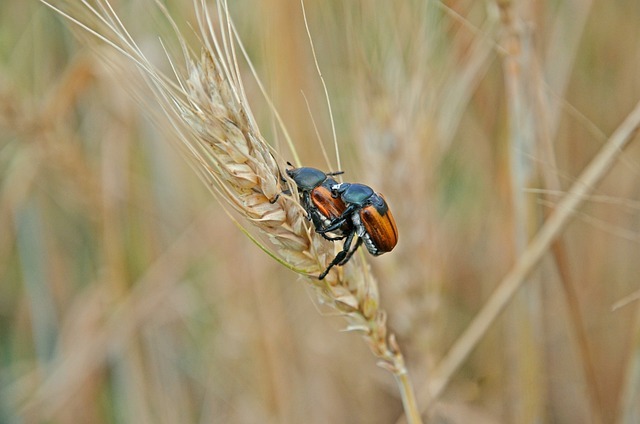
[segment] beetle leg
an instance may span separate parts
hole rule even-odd
[[[327,233],[326,228],[321,228],[324,226],[324,222],[319,218],[318,217],[317,219],[315,215],[313,215],[313,223],[316,229],[316,233],[320,234],[323,237],[327,240],[332,241],[340,240],[344,239],[347,235],[339,235],[341,236],[335,235],[327,235]],[[329,231],[327,232],[331,232],[333,231]]]
[[[269,199],[269,203],[273,204],[278,200],[281,194],[287,195],[291,195],[292,194],[290,189],[286,189],[281,191],[281,193],[276,194],[276,195],[273,199]],[[281,186],[287,184],[287,180],[280,171],[280,167],[278,165],[278,173],[280,181]],[[289,162],[287,162],[288,165],[293,167],[293,165]]]
[[[360,206],[354,204],[350,204],[342,213],[339,217],[335,218],[324,231],[333,231],[341,227],[346,221],[350,220],[352,216],[360,207]]]
[[[336,265],[341,266],[347,263],[358,249],[363,242],[362,238],[358,237],[358,239],[353,249],[350,250],[346,255],[346,256]]]
[[[340,216],[336,218],[326,227],[322,229],[317,231],[321,234],[334,231],[338,229],[349,220],[352,214],[357,207],[356,205],[349,205]]]
[[[312,220],[317,233],[327,240],[332,241],[341,240],[345,238],[345,235],[335,236],[326,235],[322,227],[325,223],[318,217],[315,214],[309,213],[307,215],[307,219]]]
[[[271,204],[275,204],[276,202],[280,197],[280,196],[284,194],[285,195],[290,196],[292,193],[290,189],[287,189],[283,190],[274,196],[274,197],[275,198],[269,199],[269,201]],[[286,184],[286,180],[281,176],[281,180],[283,183],[281,184]]]
[[[328,266],[325,270],[318,278],[321,280],[325,278],[325,277],[333,266],[341,264],[341,263],[347,255],[350,249],[353,239],[357,232],[352,231],[347,237],[342,249],[336,256]]]
[[[343,236],[329,236],[323,233],[319,233],[327,240],[332,241],[336,241],[344,239],[347,236],[341,235]]]
[[[323,229],[317,230],[318,233],[323,234],[328,232],[332,232],[338,229],[346,222],[348,218],[340,218],[340,217],[334,220],[333,220],[331,224]]]

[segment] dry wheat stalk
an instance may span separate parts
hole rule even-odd
[[[189,52],[177,28],[166,11],[166,15],[175,30],[183,51],[186,70],[182,75],[177,69],[175,81],[160,72],[149,61],[130,36],[107,0],[72,2],[49,2],[41,1],[113,47],[136,64],[174,128],[191,163],[218,199],[229,205],[257,230],[259,235],[254,237],[249,227],[242,228],[260,247],[282,264],[305,276],[304,280],[314,288],[319,302],[343,315],[347,321],[347,330],[361,332],[382,367],[393,373],[400,388],[406,413],[411,422],[420,422],[403,357],[393,335],[388,333],[385,312],[379,308],[377,284],[364,261],[355,261],[332,272],[322,282],[310,276],[319,274],[335,254],[335,247],[313,231],[297,199],[295,188],[282,171],[283,162],[261,136],[245,97],[236,56],[236,36],[225,2],[218,2],[217,20],[211,16],[203,1],[195,0],[200,35],[203,42],[202,53],[197,57]],[[281,194],[285,188],[291,190],[292,196]],[[214,27],[224,28],[219,36]]]

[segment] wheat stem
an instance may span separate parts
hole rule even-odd
[[[400,372],[393,373],[401,395],[406,419],[408,424],[418,424],[422,423],[417,403],[414,389],[406,369],[403,364]]]
[[[419,397],[429,403],[440,395],[454,373],[468,356],[509,302],[527,276],[531,272],[547,251],[552,243],[570,221],[575,211],[584,201],[599,181],[603,178],[640,127],[640,102],[616,130],[593,160],[585,169],[566,195],[527,247],[514,266],[501,282],[472,322],[457,340],[434,372],[425,392]]]

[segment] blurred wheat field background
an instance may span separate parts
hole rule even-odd
[[[398,224],[401,239],[393,253],[367,259],[379,281],[383,308],[404,352],[425,421],[458,423],[601,422],[640,422],[640,259],[640,148],[635,141],[617,156],[611,170],[575,212],[573,220],[434,399],[432,385],[451,349],[583,170],[640,99],[640,2],[603,2],[343,1],[306,0],[307,20],[332,105],[345,180],[365,182],[386,195]],[[131,92],[136,79],[130,62],[36,1],[3,0],[0,9],[0,422],[273,423],[391,423],[402,419],[403,408],[390,374],[380,368],[358,335],[340,332],[344,320],[319,308],[299,276],[271,260],[234,225],[176,148],[169,123]],[[318,145],[314,122],[328,147],[332,136],[323,90],[308,42],[300,2],[280,0],[237,0],[229,3],[230,13],[253,64],[288,128],[305,165],[329,170]],[[151,0],[112,1],[127,29],[150,57],[163,64],[162,43],[172,52],[171,29]],[[285,154],[281,135],[245,61],[239,63],[247,94],[264,137]],[[199,51],[191,0],[163,1],[193,50]]]

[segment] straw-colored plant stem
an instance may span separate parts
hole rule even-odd
[[[175,29],[184,55],[184,67],[172,62],[176,75],[176,81],[163,74],[147,59],[130,36],[107,0],[97,0],[93,3],[83,2],[81,7],[76,2],[45,3],[125,55],[135,63],[176,132],[181,146],[195,170],[219,200],[230,207],[240,216],[239,225],[263,250],[282,264],[304,276],[304,280],[313,287],[320,303],[344,316],[347,321],[347,330],[361,333],[382,367],[392,372],[396,379],[410,423],[421,422],[402,353],[393,335],[388,332],[385,312],[380,309],[377,284],[365,262],[356,260],[331,272],[324,281],[319,281],[316,277],[334,256],[335,246],[314,232],[298,201],[295,186],[286,179],[283,163],[262,136],[250,110],[240,77],[235,29],[229,17],[226,2],[218,3],[217,20],[210,14],[203,2],[195,3],[203,53],[194,56],[187,47],[167,12],[165,14]],[[291,190],[292,195],[282,194],[287,189]],[[221,28],[219,35],[213,28]]]
[[[624,149],[640,129],[640,104],[639,102],[586,168],[529,244],[523,253],[464,332],[457,340],[434,373],[425,391],[420,393],[421,407],[425,407],[440,396],[453,374],[464,361],[482,338],[495,320],[509,303],[526,278],[538,263],[575,214],[575,210],[584,202],[587,196],[609,171]]]
[[[534,185],[537,177],[536,168],[531,157],[542,157],[552,170],[557,168],[552,140],[549,116],[546,112],[548,105],[541,105],[545,92],[535,56],[532,33],[521,16],[525,8],[507,0],[498,0],[498,6],[504,31],[503,42],[506,53],[503,58],[504,74],[510,120],[512,191],[515,221],[516,250],[520,255],[524,247],[523,243],[528,235],[522,234],[527,227],[527,223],[537,222],[538,209],[532,201],[527,202],[525,189]],[[587,333],[582,321],[578,297],[574,289],[570,271],[567,261],[567,246],[560,236],[552,243],[551,247],[564,292],[573,332],[576,339],[590,401],[591,415],[595,423],[602,422],[602,402],[598,392],[597,380],[588,344]],[[515,341],[513,349],[528,349],[527,353],[517,354],[514,358],[527,358],[528,363],[518,368],[528,370],[526,375],[516,375],[514,385],[519,385],[531,395],[515,397],[521,399],[527,399],[530,404],[528,413],[541,415],[540,382],[538,377],[544,374],[540,368],[542,360],[528,348],[534,344],[531,340],[523,342],[522,338],[531,332],[525,331],[527,324],[522,323],[512,337]],[[526,306],[531,303],[541,305],[535,299],[540,297],[539,287],[525,287],[521,296],[515,301],[524,304],[512,310],[512,314],[520,314],[522,319],[529,319],[540,326],[542,320],[540,307]],[[562,189],[557,175],[544,169],[540,169],[546,188],[557,191]],[[525,406],[513,412],[521,415],[528,412]],[[556,75],[564,75],[567,71],[552,73]],[[508,320],[510,329],[514,320]],[[518,421],[528,419],[522,416]],[[523,386],[516,382],[526,382]],[[533,410],[534,403],[538,411]]]
[[[531,157],[543,157],[552,169],[557,169],[549,119],[546,111],[550,106],[541,104],[545,93],[538,65],[536,61],[531,31],[527,29],[525,21],[520,17],[517,5],[510,1],[502,0],[497,2],[505,31],[505,41],[504,74],[511,114],[512,156],[519,156],[512,163],[512,171],[518,169],[518,164],[531,162]],[[560,237],[552,243],[551,247],[564,293],[574,336],[576,340],[590,400],[590,412],[594,423],[602,423],[602,401],[598,392],[596,374],[588,344],[587,332],[582,321],[579,302],[567,262],[567,246]],[[533,163],[529,163],[528,170],[531,174],[519,184],[514,184],[513,196],[524,204],[525,189],[535,185],[534,180],[537,176]],[[562,190],[558,176],[554,173],[541,169],[543,181],[548,189],[557,191]],[[522,219],[517,228],[526,228],[526,222],[537,222],[537,209],[530,200],[527,210],[532,219]],[[526,293],[526,299],[520,301],[529,301],[535,293]],[[514,210],[524,214],[524,208],[515,207]],[[538,310],[537,322],[543,321]],[[555,71],[553,75],[563,75],[562,71]],[[516,355],[517,359],[526,355]],[[524,139],[524,145],[518,142]],[[525,390],[530,390],[528,383]],[[522,250],[519,244],[518,253]],[[523,307],[518,310],[528,310]],[[518,346],[523,345],[517,341]]]
[[[531,65],[534,61],[534,51],[531,31],[526,27],[525,19],[531,12],[529,7],[513,5],[510,1],[498,1],[502,28],[501,43],[506,53],[502,60],[508,119],[509,169],[511,238],[512,261],[522,254],[538,220],[538,208],[534,199],[523,190],[536,184],[537,175],[533,160],[536,143],[536,119],[533,113],[533,93],[531,81]],[[545,374],[540,333],[543,321],[541,287],[537,282],[538,275],[530,275],[527,280],[532,284],[525,284],[513,300],[505,313],[509,317],[502,322],[507,335],[506,342],[510,353],[506,359],[506,384],[511,388],[509,406],[510,422],[530,422],[541,421],[544,416],[544,381],[540,378]]]

